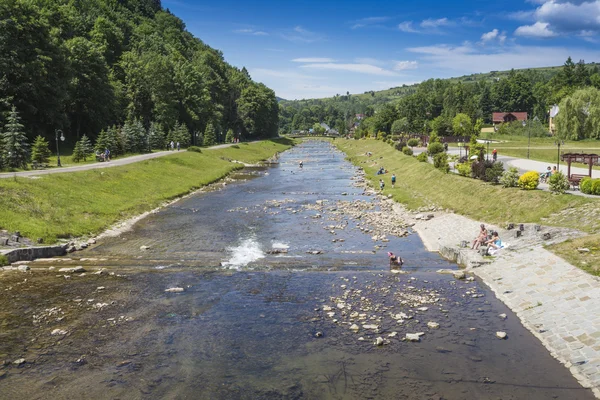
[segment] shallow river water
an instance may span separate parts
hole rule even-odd
[[[425,250],[417,234],[375,242],[360,219],[349,216],[341,202],[374,202],[372,212],[378,212],[378,201],[355,184],[356,169],[327,142],[306,142],[280,155],[280,164],[269,168],[248,168],[233,177],[237,179],[216,190],[191,196],[137,223],[132,231],[102,242],[67,259],[32,264],[31,273],[0,272],[0,398],[65,399],[488,399],[593,399],[591,393],[580,385],[519,322],[516,316],[480,282],[461,281],[435,271],[456,266]],[[391,250],[405,258],[404,274],[394,274],[389,270],[386,253]],[[84,274],[57,273],[57,268],[81,264],[89,271]],[[419,342],[404,341],[406,333],[423,333]],[[508,332],[507,340],[495,338],[498,331]],[[171,287],[184,288],[182,293],[165,293]],[[92,273],[99,267],[107,268],[101,275]],[[439,328],[428,327],[428,322],[439,324]],[[383,345],[373,344],[380,337]]]

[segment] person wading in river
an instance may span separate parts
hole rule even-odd
[[[403,265],[403,261],[401,257],[400,256],[396,256],[394,253],[390,252],[387,253],[389,258],[390,268],[396,267],[400,267]]]

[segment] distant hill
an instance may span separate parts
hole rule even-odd
[[[288,101],[288,100],[281,98],[276,96],[276,100],[277,102]]]

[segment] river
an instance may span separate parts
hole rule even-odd
[[[481,282],[461,280],[435,271],[458,267],[425,250],[417,234],[372,239],[377,226],[368,227],[368,213],[390,212],[377,198],[356,184],[359,171],[344,159],[344,155],[325,142],[308,141],[280,155],[277,166],[245,169],[212,190],[187,197],[138,222],[132,230],[67,258],[33,263],[31,273],[4,272],[0,277],[0,363],[0,398],[46,399],[422,399],[593,399],[591,392],[583,388],[520,323],[517,317]],[[406,261],[401,273],[390,272],[386,252],[399,252]],[[83,274],[58,273],[60,267],[81,265],[89,271]],[[423,333],[417,342],[404,340],[407,333]],[[495,337],[498,331],[509,333],[504,341]],[[167,293],[168,288],[182,288],[183,292]]]

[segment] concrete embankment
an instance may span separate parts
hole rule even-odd
[[[40,258],[48,258],[65,255],[67,246],[65,245],[59,245],[55,246],[28,247],[2,251],[2,254],[6,256],[8,262],[13,263],[20,261],[31,261]]]
[[[562,241],[582,234],[574,230],[542,226],[540,231],[534,230],[534,225],[526,224],[521,236],[517,238],[516,230],[505,230],[492,226],[487,229],[499,230],[502,241],[509,246],[492,257],[481,257],[475,250],[471,250],[471,242],[477,234],[480,222],[455,214],[438,212],[433,219],[417,221],[413,228],[420,236],[426,247],[467,267],[467,271],[479,277],[520,319],[523,325],[537,337],[556,359],[563,363],[583,386],[592,389],[596,397],[600,398],[600,312],[600,279],[586,273],[545,249],[544,245]],[[468,241],[468,248],[461,247],[461,241]],[[550,239],[545,239],[543,234],[549,234]]]

